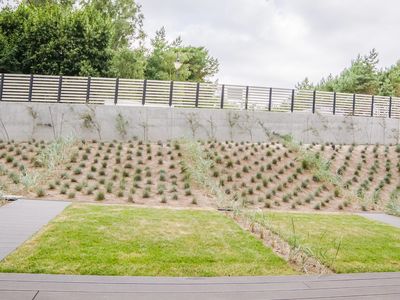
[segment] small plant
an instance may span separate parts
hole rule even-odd
[[[39,187],[39,188],[36,189],[36,196],[40,198],[43,197],[44,197],[45,193],[44,189]]]
[[[314,199],[314,195],[311,194],[307,196],[305,200],[306,203],[311,203]]]
[[[98,191],[95,198],[96,201],[103,201],[105,199],[105,195],[104,192],[100,191]]]
[[[120,136],[124,139],[126,138],[127,132],[127,128],[129,124],[130,123],[126,120],[125,119],[121,113],[118,113],[118,114],[115,119],[115,127]]]
[[[339,188],[335,188],[334,191],[334,196],[336,197],[340,197],[340,189]]]
[[[150,196],[150,191],[146,188],[143,192],[142,197],[145,198],[149,198]]]
[[[319,203],[315,204],[314,209],[316,210],[320,210],[321,209],[321,205],[322,204]]]

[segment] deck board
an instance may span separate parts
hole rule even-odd
[[[342,274],[315,276],[277,276],[198,278],[144,277],[114,276],[47,275],[43,274],[8,274],[2,273],[0,277],[0,299],[33,299],[35,294],[35,300],[61,300],[65,299],[74,300],[99,299],[108,300],[141,299],[145,300],[160,299],[194,299],[198,300],[221,299],[355,299],[400,299],[400,273],[376,273]]]

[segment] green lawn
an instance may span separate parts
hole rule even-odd
[[[295,274],[284,260],[278,257],[258,240],[243,230],[232,220],[219,213],[209,211],[132,208],[124,206],[112,206],[75,204],[67,209],[41,232],[0,263],[0,272],[79,274],[157,276],[218,276]]]
[[[378,222],[371,221],[359,216],[343,214],[287,213],[281,213],[275,212],[265,214],[262,220],[283,238],[293,244],[298,244],[318,258],[320,261],[329,266],[337,273],[368,272],[381,272],[400,271],[400,229],[395,228]]]

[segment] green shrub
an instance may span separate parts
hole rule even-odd
[[[95,198],[96,201],[103,201],[105,198],[104,192],[100,191],[98,191]]]
[[[39,188],[36,189],[36,196],[40,198],[40,197],[44,197],[45,193],[44,189],[39,187]]]

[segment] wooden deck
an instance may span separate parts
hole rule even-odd
[[[364,273],[360,274],[350,274],[315,276],[282,276],[260,277],[230,277],[208,278],[125,277],[95,276],[46,275],[40,274],[0,274],[0,300],[65,300],[81,300],[98,299],[107,300],[144,299],[148,300],[155,299],[179,300],[194,299],[204,300],[213,299],[349,299],[357,300],[364,299],[400,299],[400,273]]]

